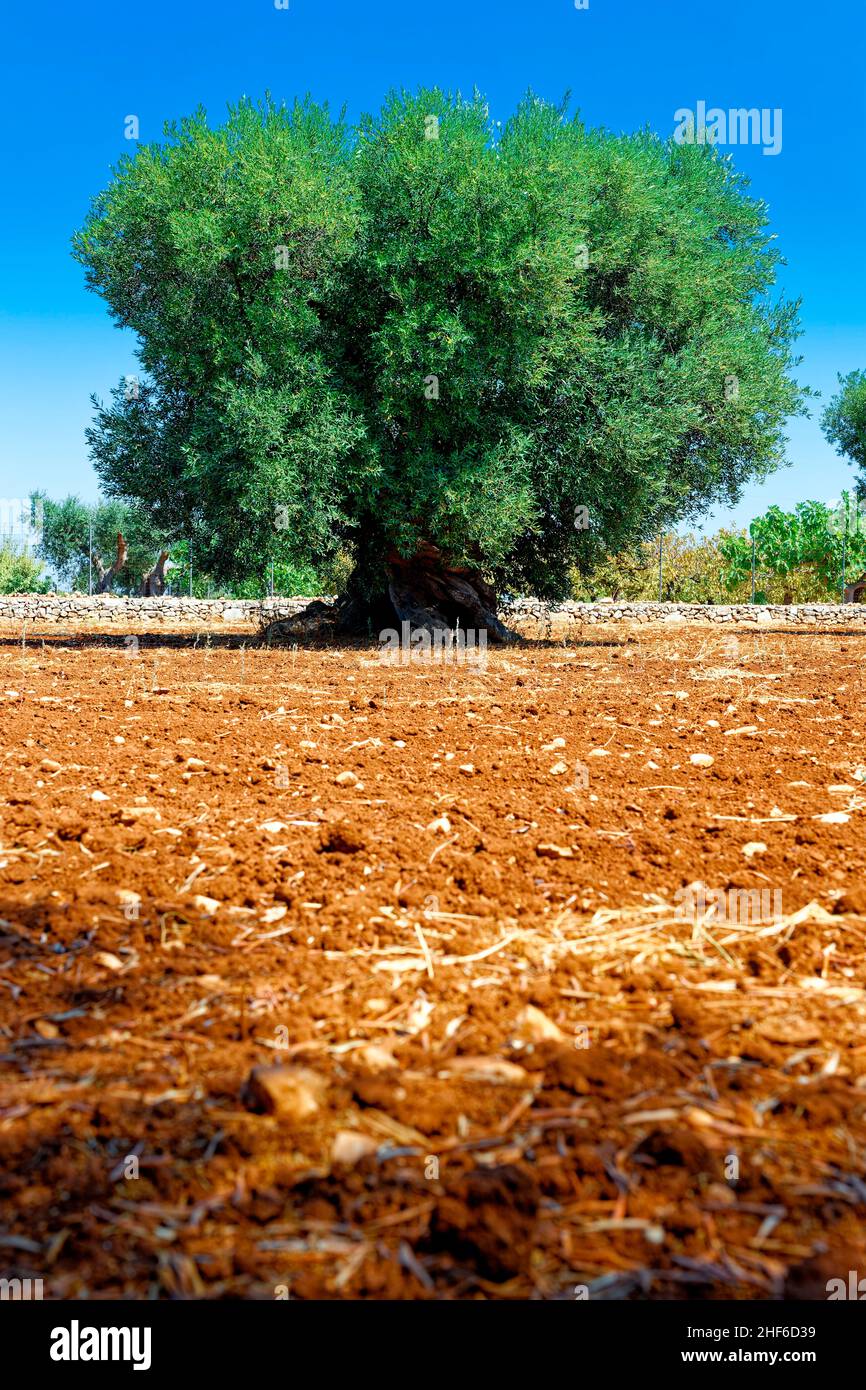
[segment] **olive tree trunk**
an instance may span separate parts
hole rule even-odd
[[[165,575],[171,564],[168,551],[162,550],[156,563],[151,570],[143,576],[139,593],[139,597],[161,597],[165,590]]]
[[[392,549],[385,552],[373,576],[358,569],[349,582],[346,592],[332,605],[315,602],[293,618],[273,621],[263,628],[262,635],[267,642],[317,635],[375,636],[388,629],[408,622],[413,630],[452,632],[457,628],[487,633],[486,642],[503,643],[519,639],[498,619],[496,593],[475,568],[450,564],[438,547],[424,542],[409,559]]]
[[[127,558],[127,545],[122,534],[118,531],[116,554],[112,565],[106,569],[99,555],[93,554],[91,558],[96,569],[98,580],[95,593],[103,593],[111,591],[114,582],[125,565]]]

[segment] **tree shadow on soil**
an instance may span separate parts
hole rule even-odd
[[[128,649],[130,637],[134,637],[140,648],[172,648],[180,650],[238,650],[264,647],[279,650],[327,651],[332,650],[368,652],[377,648],[375,637],[329,636],[318,634],[299,634],[289,639],[269,641],[258,632],[229,633],[206,630],[193,632],[132,632],[26,633],[22,635],[0,635],[0,650],[82,650],[103,648]],[[513,652],[597,648],[617,648],[638,643],[642,636],[660,636],[664,630],[656,626],[644,628],[626,625],[622,636],[579,631],[560,636],[532,636],[487,648],[505,653]],[[732,635],[740,636],[779,635],[791,637],[837,637],[849,640],[866,640],[866,630],[844,626],[754,626],[750,624],[713,627],[713,632],[721,641]],[[667,635],[678,638],[692,630],[690,624],[672,625]],[[695,624],[695,632],[705,632],[705,627]]]

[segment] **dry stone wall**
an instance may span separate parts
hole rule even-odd
[[[847,624],[866,627],[866,604],[744,605],[712,605],[677,603],[604,601],[591,603],[571,602],[550,605],[531,599],[519,599],[503,605],[502,620],[518,630],[550,628],[554,630],[578,625],[616,622],[680,624],[684,623],[717,624],[747,623],[753,625]]]
[[[182,597],[151,598],[49,594],[0,596],[0,622],[39,627],[51,625],[113,630],[166,628],[217,629],[223,626],[257,629],[267,622],[296,615],[311,601],[305,598],[276,598],[261,600],[201,599]],[[703,605],[699,604],[607,601],[594,603],[568,602],[549,604],[529,597],[504,601],[499,614],[505,623],[528,636],[558,635],[581,625],[613,622],[794,625],[837,624],[866,627],[866,604],[746,605]]]
[[[105,595],[47,595],[0,596],[0,622],[25,622],[39,624],[63,624],[118,628],[141,626],[219,627],[223,625],[258,627],[261,621],[293,616],[304,608],[310,600],[303,598],[257,600],[201,599],[182,597],[143,598]]]

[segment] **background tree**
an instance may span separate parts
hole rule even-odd
[[[462,622],[504,636],[495,617],[495,585],[555,596],[568,593],[571,571],[739,496],[744,483],[765,478],[784,459],[784,419],[804,409],[806,394],[791,377],[798,305],[770,299],[779,259],[768,233],[766,207],[746,193],[746,182],[715,148],[589,129],[530,94],[500,131],[479,95],[467,100],[435,90],[391,95],[379,115],[364,117],[356,131],[308,100],[290,108],[241,102],[215,130],[200,112],[121,163],[75,240],[75,253],[118,321],[138,333],[144,380],[133,400],[122,384],[98,414],[89,437],[96,468],[109,495],[137,500],[164,531],[182,531],[217,576],[241,578],[264,558],[319,567],[347,550],[355,563],[338,616],[347,627],[398,616],[432,627]],[[574,527],[577,507],[586,507],[589,526]]]
[[[755,544],[755,568],[783,582],[783,602],[792,602],[795,598],[838,599],[843,585],[843,553],[846,574],[860,573],[866,565],[866,528],[862,525],[856,501],[845,491],[839,509],[812,500],[798,504],[793,512],[786,513],[774,505],[750,524],[749,535],[741,534],[725,538],[720,547],[727,566],[726,582],[730,590],[740,586],[750,577],[752,561],[752,539]],[[812,580],[810,593],[804,587],[809,575]],[[762,590],[755,595],[761,601],[768,597]]]
[[[92,578],[94,591],[98,588],[100,573],[105,574],[121,558],[125,561],[113,576],[112,588],[118,593],[135,593],[140,586],[143,574],[153,566],[162,539],[141,507],[112,498],[90,506],[71,494],[61,501],[56,501],[37,491],[31,500],[41,500],[43,509],[42,536],[37,552],[56,574],[61,585],[72,590],[86,591],[91,577],[91,560],[90,540],[92,524],[93,550]],[[121,533],[124,539],[126,555],[120,555],[118,537]]]
[[[866,371],[854,371],[846,376],[839,375],[840,389],[822,415],[822,427],[829,441],[836,445],[838,453],[849,458],[860,471],[856,486],[859,497],[866,497]]]

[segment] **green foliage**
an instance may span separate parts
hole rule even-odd
[[[857,503],[844,491],[840,508],[832,508],[820,502],[809,501],[798,504],[793,512],[787,514],[775,505],[750,524],[749,533],[727,537],[720,547],[726,564],[726,584],[732,589],[743,584],[751,572],[753,539],[756,569],[774,579],[784,581],[784,592],[794,597],[795,588],[799,590],[798,597],[828,600],[839,597],[842,585],[843,545],[846,578],[858,575],[866,566],[866,528]]]
[[[0,543],[0,594],[46,593],[51,589],[50,581],[44,576],[42,564],[30,554],[24,547],[7,540]]]
[[[274,595],[288,597],[298,596],[313,597],[327,591],[320,576],[308,565],[293,565],[289,563],[275,563],[273,569]],[[270,566],[262,568],[260,575],[251,576],[228,585],[215,585],[211,576],[201,580],[194,578],[194,594],[201,597],[222,595],[240,599],[260,599],[269,595]],[[182,566],[178,571],[172,571],[172,592],[188,593]]]
[[[452,559],[480,565],[500,584],[551,595],[567,592],[570,574],[721,502],[734,503],[746,482],[765,478],[784,459],[784,418],[804,410],[807,393],[791,379],[798,304],[771,301],[779,258],[767,231],[767,208],[747,195],[745,179],[712,146],[678,145],[647,133],[615,137],[529,95],[500,132],[479,95],[467,99],[434,90],[394,94],[355,131],[309,100],[286,107],[242,101],[215,130],[201,111],[122,162],[75,239],[75,254],[116,319],[139,335],[143,381],[134,393],[122,382],[88,434],[96,469],[109,496],[139,502],[161,535],[191,537],[201,566],[220,580],[259,579],[266,561],[319,571],[351,552],[371,583],[389,548],[410,554],[420,539],[438,543]],[[573,525],[577,506],[589,508],[589,529]]]
[[[662,601],[667,602],[687,602],[720,604],[749,601],[749,587],[745,586],[733,599],[725,584],[726,562],[721,545],[736,534],[722,529],[716,536],[706,537],[668,532],[662,535]],[[607,597],[622,601],[642,601],[655,602],[659,601],[658,541],[643,543],[622,553],[606,557],[587,574],[574,573],[572,594],[575,599],[589,601]]]
[[[861,497],[866,496],[866,371],[854,371],[846,376],[839,375],[840,390],[826,409],[822,417],[822,427],[829,441],[835,444],[838,453],[849,458],[860,471],[856,486]]]
[[[752,535],[755,539],[756,603],[837,602],[841,594],[842,540],[845,534],[845,572],[849,581],[866,568],[866,515],[846,492],[837,508],[810,501],[799,504],[792,514],[773,507],[750,524],[749,530],[732,531],[723,529],[711,538],[667,532],[663,536],[662,553],[663,601],[725,604],[751,601]],[[604,558],[587,573],[573,572],[572,597],[585,601],[608,597],[623,601],[657,601],[659,597],[658,568],[658,540]]]

